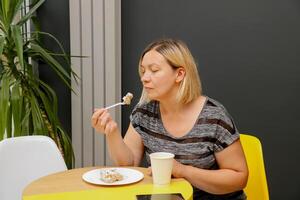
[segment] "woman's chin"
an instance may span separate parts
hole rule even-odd
[[[157,99],[155,95],[150,95],[148,92],[147,96],[150,101],[154,100],[158,100]]]
[[[148,91],[147,94],[148,99],[150,100],[154,100],[158,101],[160,99],[160,95],[152,91]]]

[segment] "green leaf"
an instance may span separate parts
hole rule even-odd
[[[4,26],[5,26],[10,23],[7,21],[7,12],[8,14],[10,0],[1,0],[1,5],[0,3],[1,7],[1,13],[3,17]]]
[[[1,35],[7,35],[7,31],[5,26],[1,18],[3,18],[1,16],[3,15],[0,14],[0,21],[1,19],[0,24],[0,28],[1,32],[0,30]]]
[[[53,111],[54,115],[58,116],[58,103],[57,96],[54,90],[48,85],[41,80],[39,80],[40,86],[44,89],[48,96],[51,100],[52,103],[53,101],[52,107],[53,105]]]
[[[85,58],[88,56],[71,56],[67,54],[66,53],[64,50],[63,46],[56,37],[49,33],[40,31],[35,31],[34,33],[37,35],[43,34],[41,35],[46,35],[51,38],[57,43],[59,47],[62,52],[62,54],[54,54],[50,52],[49,51],[49,55],[54,55],[63,56],[65,60],[70,68],[71,75],[72,75],[76,83],[78,83],[78,79],[79,79],[78,75],[71,69],[71,66],[70,57],[76,57]]]
[[[23,16],[17,24],[18,25],[23,25],[28,19],[32,17],[34,12],[46,1],[44,0],[40,0],[36,2],[33,6],[28,12],[25,16]]]
[[[13,21],[15,17],[19,15],[19,12],[21,8],[22,4],[24,0],[10,0],[11,4],[10,2],[10,6],[8,16],[9,21],[11,22]]]
[[[0,19],[2,23],[4,20],[3,15],[2,2],[0,5]]]
[[[4,46],[5,44],[5,37],[4,36],[0,36],[0,55],[2,55]],[[2,75],[2,71],[4,68],[2,62],[0,62],[0,80],[2,76],[1,73]]]
[[[31,132],[31,126],[32,122],[31,117],[31,109],[29,100],[26,98],[24,98],[23,103],[22,110],[22,114],[21,131],[21,135],[26,136],[24,135],[29,135]]]
[[[43,105],[45,109],[45,113],[49,121],[50,122],[51,122],[53,132],[56,133],[57,131],[56,125],[58,122],[57,115],[55,115],[53,110],[51,101],[49,99],[45,94],[44,92],[37,88],[35,89],[36,91],[39,95],[42,101],[42,105]]]
[[[4,36],[0,36],[0,55],[2,55],[3,50],[5,42],[5,37]]]
[[[38,54],[45,60],[47,64],[49,64],[56,73],[67,86],[73,91],[69,82],[71,78],[70,79],[70,75],[67,72],[57,60],[53,57],[43,48],[37,44],[32,43],[31,45],[32,51]]]
[[[27,33],[22,32],[22,26],[31,19],[35,25],[37,24],[36,11],[46,0],[31,0],[31,4],[29,12],[18,21],[16,17],[21,12],[23,0],[1,0],[0,5],[0,54],[5,62],[0,62],[0,140],[2,140],[5,134],[9,137],[13,135],[15,136],[28,135],[47,135],[54,139],[61,149],[68,166],[70,169],[74,164],[74,154],[70,138],[61,126],[58,116],[58,100],[55,92],[50,86],[39,79],[37,69],[34,64],[28,62],[30,57],[34,61],[41,60],[47,64],[46,67],[50,67],[65,84],[71,89],[70,81],[72,76],[77,76],[71,68],[70,55],[66,54],[61,43],[51,34],[39,31],[39,27],[35,26],[36,31],[28,37]],[[60,53],[52,52],[43,47],[43,45],[39,39],[41,35],[49,36],[60,47]]]
[[[11,103],[12,113],[14,128],[14,136],[21,136],[22,134],[21,130],[22,114],[23,114],[22,112],[23,98],[21,94],[21,90],[22,90],[21,86],[19,82],[16,82],[12,88],[11,97]]]
[[[0,92],[0,140],[2,140],[3,139],[6,132],[7,116],[8,110],[10,105],[9,104],[9,78],[5,73],[2,77],[2,78],[0,81],[0,87],[1,85]]]
[[[7,119],[6,130],[7,138],[11,138],[12,136],[12,113],[11,106],[12,105],[8,106],[7,115]]]
[[[24,69],[24,65],[23,50],[23,42],[21,33],[21,29],[20,26],[12,25],[11,29],[12,29],[13,40],[14,40],[16,47],[17,54],[18,56],[19,63],[21,67],[21,69]]]
[[[56,37],[49,33],[40,31],[36,31],[34,32],[38,34],[36,35],[45,35],[49,37],[55,41],[55,42],[59,47],[62,53],[62,54],[59,55],[63,56],[69,67],[71,65],[69,56],[66,53],[63,47],[63,46]]]
[[[33,27],[36,32],[32,32],[30,33],[34,35],[32,36],[37,38],[35,39],[38,41],[40,41],[40,39],[39,34],[35,33],[38,32],[41,30],[41,26],[39,22],[37,17],[35,16],[34,15],[31,19],[32,21]]]
[[[47,135],[48,131],[45,125],[42,115],[41,108],[39,106],[38,100],[34,94],[32,94],[30,100],[32,111],[31,111],[33,123],[33,126],[34,134],[39,135]]]
[[[59,126],[57,127],[60,133],[62,144],[63,151],[64,155],[64,158],[68,168],[69,169],[73,168],[75,161],[75,157],[71,141],[69,137],[65,132],[61,126]]]

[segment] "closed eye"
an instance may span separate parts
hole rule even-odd
[[[157,67],[152,67],[150,68],[151,72],[155,72],[159,71],[159,68]]]

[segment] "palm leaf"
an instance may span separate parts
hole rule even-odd
[[[69,82],[70,80],[70,76],[67,72],[57,60],[46,52],[44,48],[43,48],[37,44],[32,43],[31,45],[31,49],[32,49],[34,53],[36,53],[43,58],[43,60],[47,61],[47,65],[48,63],[56,73],[65,84],[73,91]]]
[[[41,26],[36,16],[32,16],[31,19],[33,25],[33,29],[36,31],[40,31],[41,30]],[[34,32],[29,33],[33,36],[31,37],[34,38],[38,41],[40,41],[40,39],[39,35],[34,33]]]
[[[4,20],[3,14],[2,3],[0,3],[0,19],[2,23]],[[2,25],[1,24],[1,26],[2,26]]]
[[[31,115],[31,109],[29,100],[26,98],[24,98],[23,103],[21,117],[22,115],[21,119],[22,117],[21,126],[21,135],[28,135],[32,133],[31,128],[31,122],[32,124]]]
[[[36,35],[45,35],[53,39],[59,47],[62,53],[61,55],[62,55],[69,66],[71,65],[70,61],[69,56],[68,57],[62,45],[56,37],[49,33],[40,31],[36,31],[33,33],[36,33]]]
[[[39,79],[37,69],[34,64],[29,62],[29,57],[34,61],[40,60],[46,63],[69,88],[73,91],[70,84],[72,75],[76,81],[77,76],[71,68],[70,55],[66,54],[61,43],[51,34],[39,31],[39,27],[36,25],[36,31],[27,38],[27,34],[21,31],[22,25],[32,19],[33,23],[37,24],[36,16],[34,14],[37,9],[43,4],[45,0],[32,0],[31,10],[17,22],[16,17],[21,12],[23,0],[1,0],[0,7],[0,53],[1,57],[0,66],[0,140],[2,140],[6,133],[6,137],[37,134],[35,135],[48,135],[54,140],[62,152],[68,167],[71,168],[74,163],[74,154],[70,138],[67,133],[63,130],[58,117],[58,100],[55,92],[50,86]],[[39,35],[44,35],[53,39],[60,49],[60,53],[52,52],[43,47],[39,39]],[[63,57],[64,61],[57,60],[57,56]],[[12,124],[14,127],[14,133],[12,133]],[[65,67],[63,63],[67,63]]]
[[[9,105],[7,110],[7,114],[6,118],[7,116],[6,124],[7,122],[6,127],[6,134],[7,138],[13,137],[12,136],[12,112],[11,105]]]
[[[83,58],[87,56],[72,56],[66,53],[62,45],[56,37],[49,33],[39,31],[35,31],[33,32],[29,32],[32,34],[32,38],[36,38],[28,41],[27,42],[28,45],[32,43],[34,43],[40,46],[39,43],[39,35],[45,35],[53,39],[59,47],[62,53],[54,53],[47,50],[45,51],[51,56],[58,56],[63,57],[67,64],[70,68],[69,71],[67,71],[68,74],[71,73],[71,75],[78,84],[79,76],[71,69],[71,65],[70,58],[73,57],[78,57]],[[35,52],[30,52],[30,55],[34,57],[35,56],[38,54]],[[44,50],[46,49],[42,47]],[[75,92],[74,90],[73,92]]]
[[[23,98],[21,94],[21,86],[19,82],[18,81],[13,85],[11,95],[11,101],[12,115],[14,127],[14,136],[20,136],[22,132],[21,133],[22,112]]]
[[[21,26],[22,25],[30,19],[39,7],[43,4],[45,0],[38,0],[40,1],[36,1],[34,5],[33,3],[33,6],[28,12],[25,16],[23,16],[17,24],[17,25]]]
[[[9,77],[5,73],[2,77],[0,84],[0,122],[0,140],[2,140],[3,139],[6,132],[7,119],[7,115],[9,107]]]
[[[34,134],[41,135],[47,135],[48,131],[45,125],[42,114],[41,109],[39,105],[38,100],[34,94],[31,94],[30,102],[32,110],[31,112],[33,125],[34,133]]]
[[[3,21],[0,21],[0,29],[1,31],[0,31],[1,35],[7,35],[7,30],[5,26]],[[1,18],[1,17],[0,17]],[[2,33],[1,32],[2,32]]]
[[[23,51],[23,43],[21,34],[21,30],[20,26],[18,26],[12,25],[12,33],[14,42],[15,42],[17,54],[18,56],[18,60],[22,70],[23,68],[24,70],[24,66]]]
[[[72,144],[70,139],[68,135],[65,132],[61,126],[57,126],[58,129],[60,133],[60,136],[62,140],[62,145],[64,156],[65,161],[67,164],[67,166],[69,169],[73,167],[74,166],[74,162],[75,158],[74,152],[72,148]]]
[[[0,57],[2,54],[5,42],[5,37],[4,36],[0,36]],[[2,62],[1,60],[0,65],[0,79],[1,77],[1,73],[3,69]]]
[[[4,22],[4,27],[7,27],[7,23],[8,25],[9,23],[7,20],[7,12],[8,14],[10,0],[1,0],[1,4],[0,4],[1,6],[0,11],[1,9],[1,13],[3,24]]]
[[[0,55],[2,55],[3,49],[5,42],[5,37],[4,36],[0,36]]]
[[[53,111],[54,115],[58,116],[57,115],[58,111],[58,103],[57,96],[54,90],[48,85],[41,80],[39,80],[40,85],[44,90],[49,98],[49,100],[50,98],[52,103],[53,101]]]
[[[19,11],[24,0],[10,0],[10,6],[8,14],[8,18],[10,22],[14,21],[14,19],[19,13]]]
[[[51,127],[54,133],[58,132],[57,131],[56,129],[56,125],[58,122],[57,115],[55,115],[53,109],[52,104],[48,97],[46,96],[44,92],[37,88],[35,88],[35,90],[38,94],[41,99],[42,104],[45,110],[45,114],[50,121],[52,125],[52,127]]]
[[[33,37],[36,37],[38,41],[39,39],[39,35],[45,35],[53,39],[59,47],[62,53],[58,54],[56,53],[48,52],[49,55],[54,56],[62,56],[67,63],[69,67],[70,65],[71,67],[70,57],[78,57],[82,58],[87,56],[71,56],[66,53],[63,47],[63,46],[56,37],[49,33],[40,31],[35,31],[30,33],[36,36]],[[72,75],[76,82],[79,78],[75,72],[70,68],[71,75]]]

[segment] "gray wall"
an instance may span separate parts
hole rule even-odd
[[[61,42],[66,52],[69,53],[70,51],[70,37],[69,10],[69,0],[47,0],[38,10],[37,15],[41,26],[41,30],[52,34]],[[57,93],[58,99],[58,114],[62,124],[64,128],[68,133],[71,138],[71,94],[68,88],[64,84],[49,67],[42,63],[39,63],[40,78],[50,85]],[[46,47],[50,50],[55,52],[59,52],[59,47],[51,39],[44,38],[43,41]]]
[[[137,69],[138,58],[145,45],[154,39],[162,37],[174,37],[184,40],[189,46],[198,63],[205,94],[222,102],[232,115],[236,122],[240,132],[252,134],[260,138],[263,146],[271,200],[280,200],[284,199],[295,200],[300,200],[299,182],[300,178],[299,167],[300,163],[299,154],[300,150],[299,117],[300,106],[299,102],[300,92],[300,2],[296,0],[248,0],[244,1],[232,0],[221,1],[217,0],[162,0],[131,0],[122,2],[122,86],[123,94],[130,90],[135,95],[135,104],[141,91]],[[128,126],[128,116],[134,105],[130,107],[123,107],[122,122],[124,132]]]

